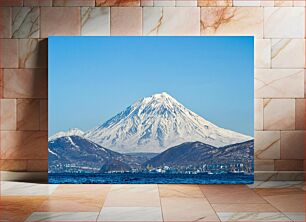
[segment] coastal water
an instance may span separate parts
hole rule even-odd
[[[59,173],[55,174],[49,173],[49,183],[54,184],[64,184],[62,183],[71,184],[252,184],[254,180],[254,175],[248,175],[236,173],[212,174],[168,174],[154,173],[156,174],[148,173]]]

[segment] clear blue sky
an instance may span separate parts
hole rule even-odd
[[[160,92],[167,92],[188,108],[219,126],[249,135],[253,135],[253,76],[254,64],[253,37],[49,37],[49,136],[58,131],[76,127],[86,131],[102,123],[139,99]]]

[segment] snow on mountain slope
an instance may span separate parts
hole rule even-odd
[[[62,137],[77,136],[83,136],[84,132],[79,129],[75,128],[72,128],[67,131],[66,132],[62,131],[59,132],[55,134],[48,138],[48,141],[57,139],[58,138]]]
[[[146,97],[137,101],[123,111],[101,125],[85,133],[83,136],[103,146],[116,151],[125,153],[130,152],[161,152],[170,147],[178,145],[185,142],[191,142],[198,141],[218,147],[250,140],[253,138],[236,132],[221,128],[206,120],[185,107],[165,92]]]

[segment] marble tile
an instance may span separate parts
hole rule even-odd
[[[305,208],[305,203],[304,199],[305,195],[305,191],[301,190],[302,189],[284,188],[279,189],[275,188],[271,188],[273,189],[260,189],[256,191],[258,193],[267,201],[275,207],[282,212],[304,212]]]
[[[38,7],[13,7],[12,12],[12,37],[15,38],[38,38],[39,36],[39,28],[40,12]]]
[[[56,189],[58,185],[52,184],[41,184],[29,183],[19,182],[1,181],[1,197],[6,196],[46,196],[52,194],[55,189]],[[43,201],[46,200],[45,198]],[[41,201],[40,206],[42,203]]]
[[[22,6],[23,4],[23,0],[0,0],[0,7],[15,6]]]
[[[254,129],[257,130],[263,130],[263,99],[254,99]]]
[[[87,197],[81,197],[69,196],[61,197],[55,196],[51,195],[53,196],[48,197],[48,199],[44,201],[37,211],[42,212],[99,212],[101,209],[103,205],[104,200],[103,198],[99,199],[98,198],[94,199],[90,199]]]
[[[273,7],[274,5],[274,0],[261,0],[261,6],[266,7]]]
[[[36,39],[20,39],[19,42],[19,68],[47,68],[48,58],[47,60],[48,50],[47,41],[46,39],[42,40]]]
[[[173,197],[167,198],[161,198],[161,202],[163,214],[164,221],[185,221],[219,221],[219,220],[215,213],[213,209],[205,198],[189,198]]]
[[[251,7],[253,6],[256,7],[254,6],[259,7],[261,5],[261,1],[259,0],[233,0],[233,6],[236,7],[242,6],[245,7]]]
[[[293,6],[298,7],[305,7],[306,6],[306,2],[303,0],[293,0]]]
[[[192,198],[204,198],[204,196],[199,187],[197,186],[199,185],[183,185],[165,184],[160,184],[162,185],[158,185],[159,189],[159,193],[161,198],[179,197]]]
[[[302,181],[304,180],[304,176],[305,176],[303,171],[297,170],[299,171],[288,171],[282,172],[280,171],[276,173],[276,176],[274,180],[285,181]]]
[[[216,212],[254,212],[252,213],[259,212],[277,212],[278,210],[270,204],[266,203],[261,203],[263,204],[212,204],[212,206]]]
[[[198,6],[205,7],[212,7],[217,6],[221,7],[224,6],[224,7],[228,6],[232,6],[233,4],[233,0],[198,0]]]
[[[5,69],[4,72],[4,97],[7,98],[46,98],[48,93],[47,82],[47,69]]]
[[[97,221],[143,221],[163,221],[162,216],[161,208],[159,207],[103,207],[101,211]]]
[[[165,8],[157,7],[143,7],[143,35],[200,35],[200,8],[194,7],[163,7]],[[189,16],[192,14],[194,16]]]
[[[105,200],[104,207],[159,207],[160,205],[160,201],[158,189],[157,185],[113,185]]]
[[[297,130],[301,130],[305,129],[305,101],[306,103],[305,99],[296,99],[295,102],[295,129]]]
[[[304,169],[304,167],[303,160],[275,160],[275,170],[278,171],[303,171]]]
[[[40,100],[40,130],[48,130],[48,100],[47,100],[43,99],[45,100]]]
[[[87,221],[89,222],[96,221],[96,220],[98,216],[99,212],[34,212],[25,220],[28,221],[55,221]]]
[[[271,40],[269,39],[257,39],[254,41],[255,45],[255,68],[270,68],[271,66]]]
[[[197,0],[176,0],[176,6],[189,7],[196,7],[197,5]]]
[[[35,154],[35,159],[47,159],[48,155],[47,146],[47,132],[41,131],[1,131],[1,154],[2,158],[7,159],[33,159],[33,154]]]
[[[257,38],[262,38],[263,34],[263,8],[257,7],[201,7],[201,35],[240,35],[253,35]]]
[[[283,214],[279,212],[237,212],[239,213],[231,212],[221,212],[223,213],[218,213],[219,218],[220,216],[221,221],[249,221],[247,222],[254,221],[266,221],[264,222],[272,221],[281,222],[279,221],[284,221],[288,222],[291,221],[290,219]]]
[[[27,171],[30,172],[47,172],[48,170],[48,162],[47,158],[46,160],[37,160],[33,159],[35,160],[27,160]]]
[[[254,189],[257,194],[258,192],[258,194],[266,199],[265,197],[281,196],[284,195],[290,196],[293,195],[301,194],[305,193],[302,189],[298,188],[269,188],[258,188]],[[286,180],[285,182],[287,182]]]
[[[0,220],[3,221],[25,221],[28,216],[34,211],[35,211],[45,198],[46,197],[20,197],[11,197],[1,196],[0,201]]]
[[[141,0],[140,4],[142,4],[140,5],[144,7],[153,6],[153,4],[154,0]]]
[[[300,189],[304,186],[304,182],[302,181],[254,181],[254,184],[248,185],[249,187],[254,189],[255,188],[300,188]]]
[[[255,95],[256,98],[304,98],[304,82],[303,84],[304,76],[304,69],[255,69],[255,77],[254,81]]]
[[[293,6],[293,0],[274,0],[274,6],[277,7],[289,7]]]
[[[75,197],[89,199],[105,199],[110,190],[110,189],[112,185],[108,184],[63,184],[58,186],[58,187],[52,195],[54,197]]]
[[[0,160],[0,169],[3,171],[10,171],[19,172],[26,171],[27,169],[27,161],[25,160]]]
[[[272,39],[272,67],[275,68],[304,68],[305,66],[305,40],[303,39]]]
[[[254,136],[254,142],[255,140],[254,149],[254,155],[256,159],[280,159],[280,140],[281,142],[280,136],[280,132],[278,131],[255,131]]]
[[[36,99],[17,99],[17,130],[39,130],[39,123],[40,105],[40,101]]]
[[[116,7],[120,6],[124,7],[131,6],[140,6],[140,0],[96,0],[96,6],[118,6]]]
[[[95,6],[95,0],[53,0],[53,6]]]
[[[304,38],[305,26],[305,9],[298,7],[265,7],[264,10],[264,37],[267,38]]]
[[[3,97],[3,69],[0,69],[0,99],[4,98]],[[1,125],[0,127],[1,129]]]
[[[14,39],[0,39],[0,68],[18,68],[18,40]]]
[[[274,160],[259,160],[255,159],[254,162],[254,170],[257,171],[273,171],[274,169]]]
[[[10,38],[11,36],[11,8],[9,7],[1,7],[0,10],[0,38]]]
[[[111,10],[111,24],[110,26],[111,30],[111,34],[112,36],[121,35],[135,35],[137,36],[142,34],[142,8],[140,7],[112,7]]]
[[[41,10],[41,38],[46,38],[49,36],[59,35],[63,36],[70,35],[74,36],[75,35],[80,35],[80,8],[76,7],[42,7]],[[61,21],[65,21],[64,23]],[[62,24],[60,25],[57,24]]]
[[[255,171],[254,178],[255,180],[260,181],[303,181],[304,179],[304,175],[303,171],[274,171],[274,168],[273,171],[265,171],[267,170],[261,171]]]
[[[225,204],[232,203],[265,203],[265,201],[257,194],[255,192],[244,185],[200,185],[200,187],[205,196],[211,204],[212,203],[221,203]]]
[[[23,0],[24,4],[24,6],[52,6],[52,0]]]
[[[176,0],[153,0],[153,3],[154,7],[171,7],[175,6],[175,4]]]
[[[304,222],[305,220],[305,212],[283,212],[283,214],[284,214],[290,219],[295,222],[301,222],[299,221],[303,222],[302,221]]]
[[[16,130],[17,117],[16,112],[16,100],[14,99],[1,99],[0,102],[0,111],[1,116],[0,127],[1,130]]]
[[[81,10],[81,35],[86,36],[101,36],[110,35],[110,8],[108,7],[82,7]]]
[[[264,130],[285,130],[294,129],[295,127],[295,100],[293,99],[264,99]]]
[[[304,71],[304,98],[306,98],[306,68]]]
[[[305,135],[306,137],[305,131],[281,131],[281,159],[304,159],[305,139]]]

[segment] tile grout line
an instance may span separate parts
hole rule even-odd
[[[291,221],[292,221],[291,218],[290,218],[283,213],[279,208],[275,206],[267,200],[261,195],[259,194],[255,191],[254,192],[258,195],[265,201],[277,210],[278,214],[279,213],[290,220]],[[272,188],[267,188],[270,189]]]
[[[215,213],[220,222],[222,222],[222,221],[218,214],[214,208],[211,203],[202,190],[199,184],[197,185],[201,192],[203,196],[208,202],[211,207]]]
[[[247,185],[247,187],[263,199],[266,203],[267,204],[268,204],[275,208],[279,214],[280,213],[283,216],[291,221],[294,221],[292,220],[284,213],[278,208],[268,201],[262,196],[255,191],[251,188],[250,189]],[[215,210],[208,198],[207,198],[201,188],[200,189],[203,195],[207,200],[217,216],[221,222],[222,222],[222,221],[218,214]],[[264,212],[259,212],[253,211],[255,212],[248,212],[251,213],[262,213]],[[242,212],[231,212],[234,213],[244,213]],[[270,213],[269,212],[266,212],[266,213]],[[270,212],[271,213],[272,213],[274,212]],[[250,204],[252,204],[251,202]]]
[[[160,193],[160,189],[159,184],[155,184],[157,185],[158,193],[159,197],[160,207],[161,212],[162,220],[164,222],[164,218],[162,206],[161,198]]]
[[[107,198],[107,197],[111,191],[111,189],[113,185],[112,183],[111,185],[108,192],[107,191],[107,196],[106,194],[105,199],[98,214],[96,220],[97,222],[99,218],[102,210],[104,206],[105,202]]]
[[[266,204],[270,204],[271,205],[270,203],[259,194],[254,190],[257,188],[252,188],[248,187],[249,189],[257,195],[263,200],[264,200]],[[260,189],[260,188],[259,187],[259,189]]]

